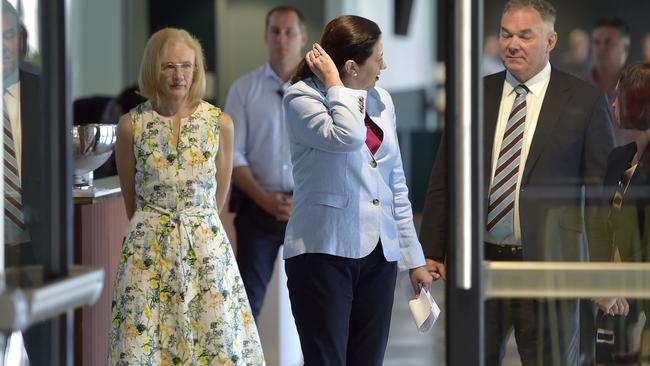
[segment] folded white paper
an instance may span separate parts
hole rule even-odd
[[[409,301],[409,305],[412,315],[417,327],[418,331],[422,333],[428,333],[432,328],[440,313],[440,309],[428,291],[421,287],[420,295],[419,298],[415,299]]]

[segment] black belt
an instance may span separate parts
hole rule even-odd
[[[517,245],[500,245],[486,242],[484,248],[484,256],[486,260],[514,261],[523,259],[523,251],[521,246]]]

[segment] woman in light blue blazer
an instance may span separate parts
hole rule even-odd
[[[374,85],[385,68],[381,30],[373,21],[357,16],[341,16],[331,21],[324,29],[320,44],[314,44],[299,67],[284,97],[285,117],[289,134],[295,184],[292,215],[287,226],[284,245],[284,256],[293,315],[296,321],[306,365],[382,365],[388,336],[397,270],[410,270],[410,278],[417,297],[420,287],[429,288],[432,278],[424,267],[425,261],[415,230],[396,132],[394,104],[387,91]]]

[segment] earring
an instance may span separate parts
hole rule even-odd
[[[353,74],[354,77],[357,77],[358,75],[357,71],[356,73],[355,71]]]

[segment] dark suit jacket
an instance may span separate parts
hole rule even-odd
[[[640,160],[623,198],[621,210],[612,210],[609,216],[608,229],[608,244],[614,243],[618,248],[622,261],[629,261],[640,262],[649,260],[650,239],[648,233],[650,226],[650,151],[646,150]],[[605,179],[605,187],[603,195],[606,207],[610,207],[619,182],[625,171],[630,167],[630,163],[637,150],[635,142],[617,147],[609,154]],[[612,245],[608,245],[598,260],[606,261],[611,260]]]
[[[44,140],[47,135],[43,132],[48,130],[42,126],[40,86],[40,76],[32,72],[21,69],[19,74],[20,80],[22,151],[22,179],[23,203],[26,223],[30,234],[34,231],[33,225],[37,218],[44,198],[41,192],[43,185],[41,164],[46,161],[44,151]]]
[[[44,152],[47,135],[43,123],[41,112],[40,79],[39,75],[20,69],[21,134],[22,138],[21,184],[23,211],[26,226],[29,234],[30,242],[17,246],[9,246],[5,247],[6,265],[9,266],[42,263],[38,258],[47,255],[50,241],[44,234],[43,226],[45,221],[43,206],[49,202],[43,174],[43,165],[48,163]]]
[[[598,215],[590,209],[601,203],[602,185],[607,156],[614,144],[611,122],[612,114],[605,95],[587,83],[553,68],[525,166],[519,196],[519,212],[524,260],[576,261],[586,258],[585,222],[589,240],[603,240],[605,234],[602,215]],[[449,239],[447,158],[445,138],[444,136],[428,186],[420,236],[426,257],[440,259],[445,258]],[[506,71],[485,77],[484,82],[484,193],[489,191],[494,136]],[[487,193],[484,204],[484,213],[487,206]]]

